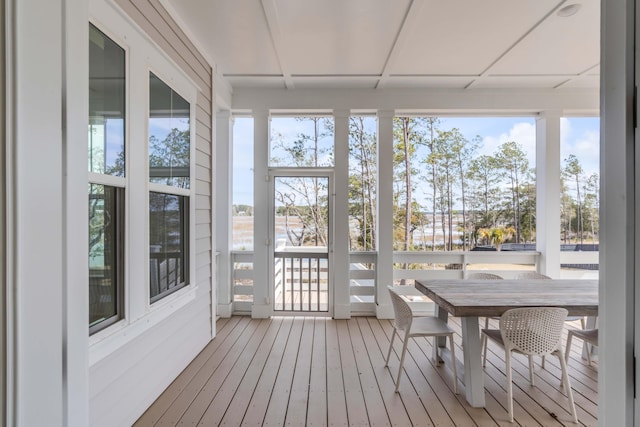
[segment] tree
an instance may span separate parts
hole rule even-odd
[[[589,214],[589,220],[591,228],[592,243],[596,243],[596,236],[599,232],[598,226],[599,222],[599,177],[597,173],[593,173],[588,177],[584,186],[585,198],[584,203],[585,209]]]
[[[190,131],[173,128],[164,139],[160,140],[154,135],[151,135],[149,139],[149,160],[150,178],[152,182],[157,182],[182,188],[188,188],[190,180],[189,174],[190,156]]]
[[[376,135],[365,131],[365,118],[361,116],[350,117],[349,126],[349,140],[350,162],[349,182],[350,217],[357,219],[359,226],[359,231],[355,244],[364,250],[375,250],[376,223],[377,219],[375,198],[376,188]]]
[[[280,179],[281,189],[276,190],[276,200],[284,207],[286,233],[293,245],[301,245],[312,243],[317,246],[327,244],[327,230],[328,218],[326,192],[326,187],[322,178],[314,177],[310,179],[304,178],[294,178]],[[275,164],[283,164],[287,166],[304,167],[319,167],[321,162],[321,156],[326,155],[332,156],[332,149],[321,146],[320,141],[333,132],[331,120],[323,117],[296,117],[297,122],[311,121],[312,127],[312,135],[299,133],[293,141],[286,140],[281,134],[274,135],[274,146],[283,157],[273,157],[271,162]],[[302,222],[301,230],[297,232],[290,226],[289,216],[297,216]]]
[[[581,245],[583,242],[583,233],[584,229],[583,224],[581,195],[580,190],[580,186],[582,175],[584,172],[578,158],[574,154],[570,154],[565,160],[565,166],[562,171],[563,175],[570,179],[575,180],[575,187],[577,200],[576,204],[577,214],[577,232]]]
[[[466,251],[467,231],[466,192],[466,172],[470,162],[481,140],[478,135],[471,143],[465,138],[457,128],[450,130],[442,135],[449,140],[448,145],[454,158],[454,162],[460,186],[462,209],[462,249]]]
[[[438,169],[435,162],[436,142],[436,136],[440,122],[440,119],[436,117],[427,117],[425,120],[425,124],[427,129],[428,137],[425,137],[424,145],[428,148],[429,152],[425,163],[430,170],[428,171],[430,178],[426,180],[431,182],[432,196],[432,225],[431,244],[432,250],[435,250],[436,222],[438,178]]]
[[[515,230],[516,243],[520,242],[521,231],[520,222],[521,215],[520,196],[520,179],[529,169],[528,161],[522,147],[516,142],[513,141],[504,143],[499,146],[499,150],[496,156],[498,163],[503,170],[503,176],[509,181],[511,196],[511,206],[513,213],[513,223]]]
[[[405,197],[402,212],[404,220],[404,228],[403,249],[408,251],[412,243],[411,227],[412,209],[412,185],[412,176],[415,171],[413,170],[411,160],[416,150],[416,135],[413,130],[415,123],[414,119],[407,117],[396,117],[394,120],[394,139],[396,142],[396,153],[394,163],[398,168],[398,177],[403,181],[404,193]]]
[[[495,246],[497,251],[500,251],[503,243],[511,238],[515,233],[515,229],[512,227],[495,227],[490,229],[484,228],[478,229],[478,235]]]

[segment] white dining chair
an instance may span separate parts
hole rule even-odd
[[[516,275],[515,278],[517,280],[530,280],[535,279],[533,280],[540,279],[544,280],[553,279],[549,276],[535,271],[526,271],[528,272],[523,272]],[[571,322],[579,320],[582,329],[585,329],[586,325],[584,316],[567,316],[565,322]],[[545,357],[542,358],[541,366],[544,370],[545,366]]]
[[[535,355],[541,356],[554,355],[559,358],[562,372],[563,383],[568,397],[571,415],[574,423],[578,422],[573,396],[568,374],[566,362],[561,345],[561,341],[564,324],[568,312],[565,308],[551,307],[528,307],[508,310],[500,317],[500,330],[482,330],[483,335],[503,346],[505,353],[508,410],[510,422],[513,422],[513,400],[511,359],[513,351],[525,355],[530,358]],[[530,363],[530,379],[533,386],[533,374]]]
[[[568,364],[571,344],[573,337],[579,338],[588,344],[586,354],[587,352],[587,361],[590,366],[592,362],[591,357],[592,346],[598,346],[598,328],[594,329],[573,329],[568,331],[567,341],[565,353],[565,359]]]
[[[403,344],[396,382],[395,392],[398,392],[408,342],[410,338],[417,337],[449,337],[451,352],[451,363],[453,374],[453,390],[457,395],[457,376],[454,337],[454,330],[444,321],[434,316],[413,316],[410,307],[403,297],[395,291],[393,286],[388,286],[389,292],[391,297],[394,313],[394,328],[385,362],[387,368],[393,346],[394,339],[396,334],[403,333]],[[437,347],[437,343],[435,339],[433,345]]]
[[[552,279],[550,276],[540,273],[533,271],[526,271],[528,272],[523,272],[516,275],[515,279],[519,280],[544,279]],[[580,320],[582,329],[585,329],[586,325],[585,324],[585,320],[584,316],[567,316],[566,321],[573,321]]]
[[[516,281],[517,280],[536,279],[551,279],[551,277],[541,273],[539,273],[535,271],[527,271],[519,273],[515,276]]]
[[[475,272],[473,273],[469,273],[466,277],[466,279],[479,280],[495,280],[502,279],[504,278],[499,275],[491,273],[479,272]]]
[[[500,280],[504,278],[499,275],[491,273],[478,272],[474,272],[467,275],[466,280]],[[485,317],[485,328],[488,329],[489,327],[489,317]],[[490,317],[494,319],[498,319],[498,317]]]

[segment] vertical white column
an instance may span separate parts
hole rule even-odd
[[[350,266],[349,255],[349,213],[348,209],[349,155],[349,110],[337,110],[333,112],[335,123],[335,176],[335,191],[333,216],[334,230],[333,255],[334,308],[333,317],[337,319],[349,319],[351,314],[350,303],[350,291],[349,270]]]
[[[12,424],[22,426],[64,425],[64,396],[63,345],[64,294],[63,271],[65,259],[63,255],[65,218],[64,219],[62,110],[63,76],[63,1],[12,0],[9,5],[11,12],[7,19],[12,30],[9,37],[11,110],[8,169],[10,188],[8,220],[12,226],[8,238],[10,242],[8,268],[11,291],[12,333],[15,337],[11,358],[15,369],[12,387]]]
[[[378,214],[377,234],[376,291],[376,314],[378,318],[393,318],[393,310],[386,286],[393,284],[393,125],[394,111],[386,110],[377,112],[378,122],[378,142],[377,146],[378,170],[377,184],[378,188],[377,196]]]
[[[6,396],[6,391],[10,389],[7,385],[7,372],[11,370],[7,356],[10,338],[10,329],[7,324],[7,276],[6,272],[7,240],[6,232],[7,226],[6,214],[8,197],[5,173],[0,175],[0,188],[2,192],[0,196],[0,320],[0,365],[0,386],[5,397],[0,404],[0,423],[13,424],[11,420],[7,415],[7,407],[12,396]],[[8,117],[5,111],[7,100],[5,89],[7,85],[5,69],[8,63],[6,58],[5,43],[0,43],[0,164],[6,165],[7,129],[5,123]],[[4,41],[9,39],[5,23],[5,0],[0,0],[0,36]]]
[[[561,183],[560,178],[560,119],[561,115],[559,111],[546,111],[536,121],[536,239],[537,250],[541,252],[539,271],[554,278],[559,278],[560,272],[560,233],[561,229],[560,206]]]
[[[269,296],[269,276],[271,272],[269,265],[269,252],[272,248],[273,241],[270,246],[268,241],[269,233],[269,208],[270,204],[269,197],[268,166],[269,150],[269,114],[267,110],[253,110],[254,122],[254,245],[253,280],[254,299],[252,310],[252,318],[265,318],[271,315],[271,302]]]
[[[640,338],[640,294],[638,290],[639,234],[638,175],[640,160],[638,125],[634,123],[634,111],[637,119],[637,98],[634,94],[634,87],[638,87],[638,67],[640,56],[638,52],[637,36],[639,24],[637,1],[633,0],[602,1],[601,41],[602,45],[600,99],[601,103],[600,190],[600,239],[599,306],[600,344],[598,376],[598,424],[604,426],[626,426],[637,425],[640,417],[640,402],[634,395],[638,380],[637,355]]]
[[[232,121],[229,110],[216,112],[216,128],[215,175],[222,177],[227,177],[227,179],[216,179],[215,216],[214,222],[216,230],[216,250],[219,254],[217,268],[217,313],[222,317],[230,317],[232,313],[232,293],[230,252],[232,243],[232,225],[231,202],[232,176],[233,145],[232,140]]]
[[[81,0],[65,0],[65,26],[64,75],[63,123],[64,165],[64,188],[66,212],[62,213],[65,219],[65,258],[63,282],[65,308],[63,348],[64,424],[68,427],[89,425],[89,343],[87,330],[88,326],[89,310],[87,302],[89,300],[87,235],[88,231],[88,217],[86,208],[88,199],[87,186],[87,139],[89,86],[78,82],[88,82],[89,54],[88,41],[88,2]]]

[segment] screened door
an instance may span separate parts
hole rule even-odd
[[[273,244],[272,263],[273,270],[271,291],[274,313],[315,313],[331,313],[331,292],[330,251],[331,245],[330,208],[331,182],[329,174],[321,175],[316,171],[308,175],[296,171],[296,174],[274,174],[272,178],[273,203],[272,216],[272,239]]]

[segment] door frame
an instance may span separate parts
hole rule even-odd
[[[269,249],[268,260],[268,292],[269,310],[271,315],[286,316],[300,316],[333,317],[334,309],[335,290],[333,266],[334,243],[335,239],[334,233],[335,181],[335,172],[333,168],[272,167],[268,169],[269,190],[268,225],[268,245]],[[327,251],[328,261],[328,312],[275,311],[274,307],[275,289],[274,253],[275,245],[275,181],[277,177],[310,178],[316,177],[328,179],[328,215],[329,219],[327,229],[328,237]]]

